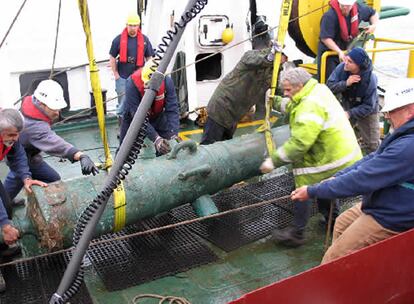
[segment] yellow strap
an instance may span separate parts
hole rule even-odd
[[[272,98],[275,94],[275,90],[276,90],[279,71],[281,59],[281,52],[275,52],[275,55],[273,63],[273,72],[271,86],[271,92],[268,99],[266,101],[265,108],[266,106],[265,121],[263,128],[264,128],[267,151],[269,156],[272,154],[275,149],[276,144],[273,140],[272,135],[270,128],[270,115],[272,108]],[[285,38],[287,33],[290,16],[293,0],[284,0],[282,3],[281,8],[277,38],[277,42],[279,46],[283,47]]]
[[[101,136],[104,148],[105,158],[105,163],[101,167],[108,170],[112,166],[113,162],[109,147],[105,123],[104,107],[102,97],[102,93],[99,75],[99,72],[94,55],[92,36],[90,28],[90,24],[87,0],[78,0],[78,4],[86,37],[86,44],[89,63],[91,85],[95,101],[98,121]],[[124,188],[122,184],[114,191],[114,226],[117,231],[121,229],[125,226],[126,218],[126,210],[125,206],[126,204]]]

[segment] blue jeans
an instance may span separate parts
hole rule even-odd
[[[124,108],[124,103],[126,86],[126,82],[127,80],[121,77],[117,79],[115,83],[115,90],[118,96],[118,103],[116,111],[117,116],[122,116],[122,115]]]
[[[32,174],[32,178],[38,180],[48,183],[54,182],[60,180],[61,178],[59,174],[43,160],[29,163],[29,169]],[[10,171],[7,176],[4,183],[4,187],[9,195],[11,199],[14,199],[23,187],[24,185],[21,179],[12,171]]]
[[[304,231],[309,219],[313,201],[312,200],[308,200],[304,202],[300,202],[296,201],[294,203],[294,216],[292,225],[299,231]],[[325,199],[317,199],[319,213],[321,213],[328,222],[330,208],[331,200]],[[333,220],[339,215],[339,207],[338,200],[334,200]]]

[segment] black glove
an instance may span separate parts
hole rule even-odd
[[[84,154],[83,153],[80,157],[80,161],[82,173],[84,175],[88,175],[92,174],[95,176],[99,171],[98,169],[88,155]]]
[[[168,153],[171,151],[171,147],[167,140],[159,136],[158,136],[154,142],[155,148],[158,154],[163,155]]]

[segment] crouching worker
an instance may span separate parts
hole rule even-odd
[[[414,79],[407,80],[400,79],[390,85],[385,96],[385,105],[382,110],[395,131],[384,139],[378,150],[366,156],[360,161],[349,167],[335,174],[334,178],[319,184],[298,188],[292,194],[292,200],[307,201],[312,197],[327,198],[345,197],[363,195],[362,202],[347,210],[338,217],[335,225],[332,244],[324,255],[322,264],[410,229],[414,228],[414,88]]]
[[[18,111],[13,109],[0,109],[0,161],[7,159],[6,163],[10,170],[14,172],[16,177],[30,194],[32,185],[38,185],[44,187],[48,186],[45,183],[32,179],[32,175],[29,169],[26,154],[18,139],[23,127],[23,119]],[[13,255],[12,251],[15,251],[21,248],[13,246],[14,250],[9,250],[8,245],[13,245],[17,240],[19,236],[19,231],[14,227],[12,225],[10,220],[11,216],[10,212],[5,210],[10,209],[11,200],[9,194],[3,187],[3,185],[0,180],[0,226],[3,240],[5,244],[0,244],[1,249],[0,254],[3,258],[6,250]],[[3,292],[6,288],[5,282],[0,271],[0,292]]]
[[[320,84],[312,78],[310,74],[301,68],[295,68],[284,73],[281,79],[282,88],[286,98],[275,98],[274,106],[276,110],[282,111],[289,115],[289,121],[291,137],[268,158],[264,162],[260,168],[263,173],[267,173],[279,166],[292,164],[296,187],[318,182],[328,178],[340,170],[352,164],[363,156],[353,130],[342,107],[327,86]],[[305,241],[304,231],[310,216],[312,201],[310,199],[302,202],[294,201],[294,216],[292,224],[283,230],[276,230],[271,233],[274,240],[288,246],[295,247],[302,245]],[[318,200],[319,210],[327,220],[329,216],[330,200]],[[335,205],[334,218],[338,215],[338,207]]]
[[[43,159],[40,152],[44,152],[50,155],[68,159],[72,162],[80,162],[82,174],[87,175],[91,174],[96,175],[98,170],[94,163],[87,155],[59,136],[51,129],[52,123],[59,118],[60,110],[66,106],[61,86],[56,82],[52,80],[45,80],[40,82],[33,95],[25,97],[22,104],[21,111],[25,119],[25,125],[20,135],[20,141],[26,152],[30,171],[33,178],[49,183],[57,181],[61,179],[60,175],[50,166]],[[19,177],[19,173],[12,169],[7,176],[4,185],[12,200],[17,195],[24,185]]]
[[[168,140],[174,140],[178,141],[179,119],[179,109],[173,81],[169,76],[166,76],[156,95],[151,108],[148,113],[149,117],[149,123],[147,127],[147,136],[154,144],[157,156],[163,155],[169,153],[171,148]],[[143,68],[136,71],[127,79],[126,90],[123,113],[123,117],[120,134],[120,143],[121,145],[144,94],[151,75],[156,68],[152,61],[148,61]]]

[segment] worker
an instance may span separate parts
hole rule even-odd
[[[341,94],[341,103],[345,110],[348,117],[353,125],[356,124],[358,131],[362,138],[362,147],[368,154],[374,151],[378,148],[380,142],[379,119],[379,109],[377,89],[377,78],[373,71],[372,62],[365,50],[358,47],[350,51],[345,57],[345,61],[337,66],[327,81],[327,85],[334,94]]]
[[[66,101],[64,100],[62,87],[55,80],[44,80],[39,83],[33,95],[27,96],[22,101],[21,112],[24,117],[25,121],[24,129],[20,132],[20,141],[26,152],[30,171],[33,178],[49,183],[57,181],[61,179],[60,175],[49,165],[44,161],[41,153],[44,152],[50,155],[68,159],[72,162],[80,162],[82,174],[87,175],[91,174],[96,175],[99,171],[89,156],[72,145],[56,134],[51,128],[52,125],[59,117],[61,109],[67,106]],[[19,193],[23,185],[17,171],[11,170],[7,176],[4,185],[12,200]]]
[[[32,179],[32,175],[29,168],[25,151],[19,141],[19,135],[22,130],[24,125],[22,117],[18,111],[14,109],[0,109],[0,160],[7,159],[6,163],[10,170],[13,171],[27,192],[32,193],[31,186],[36,185],[46,187],[46,183]],[[4,252],[9,251],[8,257],[13,255],[21,249],[15,246],[11,247],[14,250],[10,251],[8,246],[15,244],[19,236],[19,231],[12,225],[10,220],[11,216],[6,209],[6,203],[12,203],[7,191],[3,187],[3,185],[0,180],[0,224],[3,240],[5,244],[0,244],[1,250],[0,254],[3,258],[5,256]],[[0,273],[0,292],[5,291],[6,285],[1,272]]]
[[[135,71],[139,68],[144,66],[146,60],[151,59],[154,55],[154,50],[148,37],[142,33],[140,28],[141,20],[138,14],[132,13],[127,17],[126,27],[121,34],[118,35],[113,39],[109,53],[110,57],[110,66],[115,78],[116,91],[118,98],[117,114],[119,118],[123,110],[123,104],[127,78]]]
[[[362,195],[362,201],[346,211],[338,217],[334,229],[332,244],[324,255],[322,263],[326,263],[337,258],[410,229],[414,228],[414,165],[414,103],[414,79],[398,79],[388,85],[382,110],[394,130],[382,142],[378,150],[366,156],[362,160],[347,168],[335,174],[333,179],[309,186],[303,186],[292,192],[292,200],[305,201],[315,197],[322,198],[349,197]]]
[[[320,33],[319,38],[317,59],[318,73],[318,78],[321,82],[321,75],[320,71],[321,65],[321,58],[324,52],[329,51],[334,51],[338,53],[338,56],[328,56],[326,63],[326,75],[324,80],[328,79],[331,73],[340,62],[345,60],[345,52],[354,38],[358,37],[359,31],[359,25],[360,21],[370,22],[369,26],[364,29],[365,33],[370,34],[374,33],[379,19],[378,13],[373,9],[363,4],[357,3],[356,0],[331,0],[329,3],[331,7],[322,17],[320,25]]]
[[[260,168],[263,173],[268,173],[276,167],[288,164],[292,164],[296,187],[319,182],[330,177],[340,170],[349,166],[361,158],[362,154],[355,135],[343,109],[335,97],[326,85],[320,84],[303,68],[295,68],[282,74],[281,81],[285,98],[274,98],[274,108],[289,115],[289,124],[292,136],[268,158],[263,163]],[[295,247],[302,245],[305,241],[304,233],[310,214],[312,199],[304,202],[294,202],[294,216],[292,224],[284,229],[272,231],[273,240],[288,246]],[[318,200],[319,210],[328,222],[331,202],[328,200]],[[338,206],[334,206],[333,215],[334,219],[338,213]]]
[[[167,75],[156,95],[155,99],[149,112],[149,123],[147,126],[147,136],[154,144],[157,157],[169,153],[171,148],[169,140],[179,141],[178,133],[179,127],[179,108],[174,85],[172,79]],[[122,144],[124,138],[145,92],[146,86],[150,79],[151,74],[155,71],[156,67],[153,61],[148,61],[143,68],[136,71],[128,78],[126,87],[125,104],[123,115],[124,119],[122,120],[120,136],[120,144]]]
[[[233,135],[240,120],[254,105],[262,103],[265,98],[265,94],[271,84],[273,69],[273,62],[274,54],[271,53],[271,48],[267,48],[260,50],[250,50],[245,53],[232,71],[226,75],[216,88],[208,103],[207,108],[208,117],[204,127],[202,138],[200,144],[205,145],[211,144],[217,141],[232,139]],[[287,61],[287,56],[282,54],[281,64]]]

